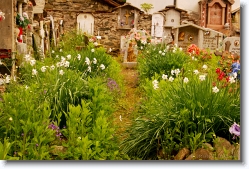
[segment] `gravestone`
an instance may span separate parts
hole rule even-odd
[[[162,38],[163,36],[163,32],[164,18],[163,14],[159,13],[154,13],[152,16],[152,21],[151,32],[151,36],[155,38]]]
[[[173,27],[173,31],[175,35],[175,43],[184,50],[186,50],[189,45],[191,44],[195,44],[201,49],[209,49],[212,51],[214,51],[222,49],[223,34],[219,32],[208,28],[204,28],[189,22],[184,22],[184,24],[176,27]]]
[[[86,13],[82,14],[79,14],[77,17],[77,29],[83,33],[87,33],[89,35],[93,35],[94,31],[94,19],[93,15]]]
[[[226,37],[223,41],[223,51],[227,51],[233,54],[235,54],[235,53],[239,55],[240,55],[240,37]]]

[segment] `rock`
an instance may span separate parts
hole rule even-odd
[[[201,148],[200,148],[196,150],[195,153],[192,154],[185,159],[186,160],[214,160],[213,155],[212,153],[205,149]]]
[[[217,137],[217,138],[214,142],[214,146],[218,160],[230,160],[232,159],[232,155],[234,148],[231,144],[230,142],[225,139],[221,137]]]
[[[183,150],[182,148],[174,158],[174,160],[183,160],[190,154],[190,150],[186,148],[183,148]]]

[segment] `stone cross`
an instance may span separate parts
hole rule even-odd
[[[217,39],[217,46],[218,48],[219,40],[220,36],[221,37],[218,32],[216,36],[215,36]]]
[[[127,9],[126,11],[126,15],[125,13],[126,21],[126,25],[128,25],[128,18],[132,15],[129,15]]]

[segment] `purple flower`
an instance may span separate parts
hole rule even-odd
[[[238,136],[240,136],[240,126],[234,122],[234,124],[229,128],[229,132],[234,135],[233,139],[234,139]]]
[[[38,145],[40,144],[36,144],[36,147],[40,146]]]
[[[22,133],[21,136],[24,136],[24,133]]]

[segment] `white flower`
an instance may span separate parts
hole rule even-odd
[[[32,69],[32,75],[37,75],[37,70],[36,69]]]
[[[219,88],[218,90],[217,86],[213,87],[212,89],[214,93],[218,93],[219,92]]]
[[[94,45],[97,46],[98,46],[98,42],[94,42]]]
[[[95,49],[91,49],[91,52],[95,52]]]
[[[180,70],[179,69],[175,69],[175,71],[174,71],[176,75],[177,76],[180,72]]]
[[[162,77],[162,79],[166,80],[168,77],[168,75],[163,74]]]
[[[176,43],[175,45],[176,49],[178,45]]]
[[[163,51],[162,55],[164,56],[165,54]]]
[[[163,51],[159,51],[159,54],[163,53],[161,52]]]
[[[71,55],[70,54],[66,56],[69,61],[71,59]]]
[[[57,62],[56,65],[58,67],[62,66],[61,65],[61,62]]]
[[[97,63],[97,59],[95,58],[93,58],[93,63],[96,64]]]
[[[26,84],[25,89],[27,90],[29,88]]]
[[[63,69],[62,71],[61,69],[59,72],[60,75],[63,75],[64,73]]]
[[[59,58],[59,55],[56,55],[56,58]]]
[[[186,76],[183,80],[184,83],[188,83],[189,81],[189,80]]]
[[[62,49],[58,50],[61,52],[62,52]]]
[[[81,59],[81,55],[79,53],[77,56],[78,61],[79,60]]]
[[[175,53],[177,51],[175,49],[171,52]]]
[[[231,83],[235,83],[235,78],[232,76],[229,77],[229,82]]]
[[[87,71],[90,72],[91,72],[91,67],[89,65]]]
[[[155,90],[159,88],[158,83],[160,83],[156,80],[154,80],[153,82],[152,80],[153,87]]]
[[[141,46],[140,48],[142,51],[143,47],[143,46]]]
[[[25,12],[23,12],[23,17],[27,18],[28,20],[28,14]]]
[[[55,66],[53,65],[49,67],[51,68],[49,69],[54,70],[55,68]]]
[[[11,116],[9,119],[9,121],[12,121],[13,120]]]
[[[68,61],[66,61],[64,65],[64,67],[69,67],[70,62]]]
[[[171,82],[175,81],[174,80],[174,79],[171,75],[169,78],[170,83]]]
[[[103,71],[105,69],[105,65],[101,64],[100,67]]]
[[[78,137],[78,140],[81,140],[81,137]]]
[[[65,62],[66,60],[67,59],[63,56],[61,56],[61,62]]]
[[[192,56],[192,60],[195,60],[195,58],[196,57]]]
[[[90,65],[90,60],[87,56],[85,59],[85,63],[88,65]]]
[[[0,65],[2,65],[3,64],[1,58],[0,61]]]
[[[46,67],[44,66],[42,66],[41,69],[42,72],[45,72],[46,71]]]
[[[36,62],[37,61],[33,59],[31,60],[30,61],[30,65],[33,66],[34,66]]]
[[[175,71],[176,70],[171,70],[171,75],[174,75]]]
[[[26,54],[24,58],[26,62],[30,61],[31,58],[29,54]]]
[[[234,79],[235,78],[237,78],[237,73],[235,71],[233,74]]]
[[[202,81],[204,81],[206,76],[204,75],[199,75],[199,79]]]
[[[194,70],[194,74],[196,75],[200,73],[199,72],[198,70]]]
[[[182,51],[182,48],[180,46],[179,50]]]
[[[208,68],[207,65],[203,65],[202,68],[205,70]]]
[[[53,53],[56,51],[52,50],[52,54]]]

